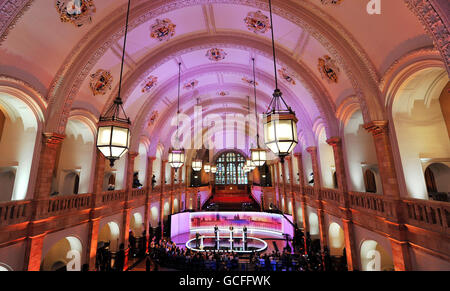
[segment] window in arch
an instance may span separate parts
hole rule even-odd
[[[3,130],[5,126],[6,118],[5,114],[0,110],[0,142],[1,142]]]
[[[366,188],[366,192],[371,193],[376,193],[377,191],[376,182],[374,173],[370,170],[366,170],[364,174],[364,179]]]
[[[426,186],[427,188],[428,193],[434,193],[438,192],[434,174],[430,168],[429,166],[425,171],[424,175],[425,175]]]
[[[243,170],[246,160],[241,154],[233,152],[227,152],[218,157],[216,161],[217,171],[215,176],[217,185],[244,185],[248,184],[248,179],[247,175]]]

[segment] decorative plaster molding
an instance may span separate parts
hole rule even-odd
[[[424,28],[432,37],[435,45],[439,50],[446,65],[447,71],[450,77],[450,34],[447,28],[449,23],[444,23],[444,21],[434,7],[430,0],[404,0],[408,8],[418,17],[422,24]]]

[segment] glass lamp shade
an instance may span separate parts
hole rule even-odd
[[[217,167],[216,166],[212,166],[211,169],[211,173],[215,174],[217,171]]]
[[[202,167],[202,161],[200,160],[194,160],[192,163],[192,169],[197,172],[200,171],[201,171]]]
[[[130,142],[130,132],[129,128],[130,124],[125,122],[118,121],[112,121],[100,122],[98,130],[97,141],[97,147],[100,151],[110,162],[111,167],[114,166],[114,162],[119,159],[128,151]]]
[[[184,150],[176,150],[172,149],[174,150],[170,150],[168,157],[168,161],[172,168],[173,168],[176,170],[177,170],[182,167],[185,161],[185,155]]]
[[[208,173],[211,171],[211,165],[207,164],[205,164],[204,166],[204,170],[207,174]]]
[[[265,116],[264,125],[264,137],[266,146],[276,155],[282,158],[290,154],[298,143],[297,128],[297,118],[293,112],[283,111],[277,112],[275,111],[270,113]]]
[[[251,149],[251,158],[253,163],[258,167],[262,166],[266,163],[267,157],[267,153],[265,149],[259,148],[254,148],[256,149]]]

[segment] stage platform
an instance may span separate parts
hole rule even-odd
[[[243,252],[242,239],[244,225],[247,229],[247,236],[253,243],[254,249],[258,249],[262,244],[257,241],[263,240],[266,245],[261,251],[283,250],[286,245],[286,233],[291,239],[295,231],[289,221],[281,214],[261,212],[189,212],[172,215],[171,220],[171,240],[177,244],[180,248],[185,248],[188,241],[192,249],[197,233],[205,238],[205,247],[214,243],[215,239],[214,226],[219,227],[219,234],[223,241],[221,244],[224,251],[230,251],[229,245],[230,233],[230,226],[233,226],[233,236],[235,239],[235,251],[240,248]],[[292,216],[285,216],[290,220],[292,221]]]

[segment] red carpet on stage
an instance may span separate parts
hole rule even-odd
[[[249,198],[248,194],[242,195],[244,194],[215,194],[213,198],[211,199],[211,203],[253,203],[253,200]]]

